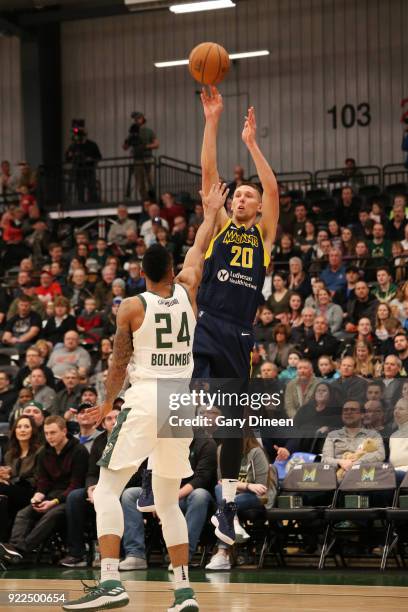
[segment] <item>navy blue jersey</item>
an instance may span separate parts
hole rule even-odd
[[[246,229],[243,225],[238,227],[231,219],[212,240],[206,253],[202,279],[197,301],[199,309],[206,310],[215,314],[222,318],[223,316],[251,329],[260,302],[266,269],[269,264],[270,257],[264,248],[261,230],[258,224]]]

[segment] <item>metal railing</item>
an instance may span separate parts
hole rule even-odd
[[[385,188],[389,185],[399,184],[399,183],[407,185],[408,183],[408,168],[402,164],[388,164],[383,167],[382,175],[382,179],[383,187]]]
[[[288,192],[301,192],[304,194],[313,187],[313,173],[305,171],[295,172],[277,173],[276,175],[278,182],[282,184]],[[249,177],[249,181],[259,181],[259,176],[256,174]]]
[[[349,185],[358,190],[361,187],[371,185],[376,185],[381,187],[382,179],[382,175],[381,168],[377,166],[359,166],[356,170],[355,174],[351,175],[346,173],[344,168],[323,169],[319,170],[314,173],[314,184],[315,188],[323,188],[329,191],[340,188],[344,186]]]

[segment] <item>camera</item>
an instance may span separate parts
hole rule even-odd
[[[85,120],[83,119],[72,119],[71,126],[71,139],[73,143],[81,143],[86,139]]]

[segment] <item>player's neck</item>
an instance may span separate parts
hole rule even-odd
[[[252,227],[256,222],[256,216],[255,216],[246,222],[238,220],[233,214],[232,221],[237,227],[244,226],[246,230]]]
[[[147,291],[155,294],[161,297],[166,298],[172,296],[174,289],[174,283],[170,281],[166,281],[158,283],[154,283],[150,281],[147,281],[146,286]]]

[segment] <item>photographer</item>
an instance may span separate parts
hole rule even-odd
[[[88,139],[84,120],[73,120],[71,131],[71,143],[66,152],[65,157],[66,161],[72,163],[71,178],[69,182],[69,195],[71,195],[71,189],[73,184],[76,191],[77,201],[82,203],[87,202],[91,203],[98,201],[96,177],[96,170],[97,162],[103,158],[96,142]]]
[[[129,129],[128,136],[124,142],[123,149],[126,150],[130,149],[135,163],[133,170],[135,181],[135,198],[143,201],[148,198],[148,191],[153,192],[153,167],[154,161],[152,151],[159,148],[159,142],[153,130],[145,126],[146,119],[143,113],[134,111],[131,115],[133,122]],[[126,196],[130,198],[131,190],[131,184],[132,170],[129,174]]]

